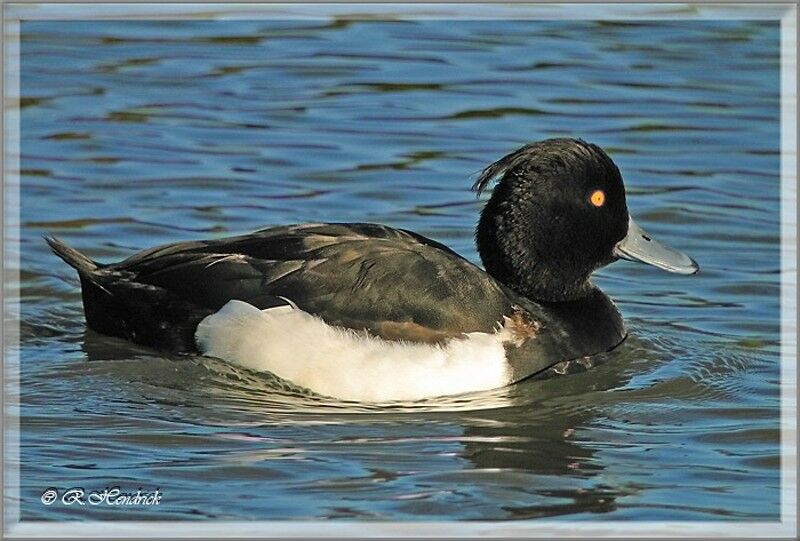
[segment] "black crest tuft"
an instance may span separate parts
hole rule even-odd
[[[519,149],[501,158],[484,169],[471,188],[480,196],[490,183],[502,177],[506,172],[515,168],[522,163],[533,158],[538,154],[547,149],[552,150],[556,148],[567,149],[574,152],[576,147],[590,152],[597,151],[604,155],[599,148],[580,139],[562,138],[554,138],[525,145]]]

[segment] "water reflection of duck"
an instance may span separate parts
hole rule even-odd
[[[252,369],[266,370],[320,393],[341,398],[368,401],[411,399],[498,387],[530,377],[562,361],[596,354],[615,347],[626,337],[622,319],[611,300],[589,282],[591,272],[619,258],[643,261],[672,272],[691,274],[698,268],[693,260],[652,240],[628,215],[622,178],[613,161],[598,147],[579,140],[552,139],[525,146],[484,169],[474,187],[479,193],[499,180],[481,215],[475,235],[485,272],[443,245],[412,232],[373,224],[311,224],[274,227],[243,236],[166,245],[146,250],[116,264],[101,265],[55,239],[46,239],[55,253],[79,271],[87,325],[100,332],[169,351],[213,355]]]
[[[519,483],[516,496],[503,501],[501,518],[524,519],[588,512],[600,513],[614,511],[617,499],[626,490],[605,482],[604,466],[592,446],[581,441],[575,429],[590,423],[591,417],[586,413],[573,413],[539,419],[503,412],[503,423],[494,418],[492,423],[475,423],[465,428],[463,436],[465,443],[461,454],[478,474],[483,471],[505,472],[498,477],[508,484]],[[461,483],[466,475],[461,473]]]
[[[494,472],[483,483],[485,490],[492,493],[491,483],[499,479],[498,491],[513,489],[513,496],[506,498],[497,495],[499,519],[526,519],[585,513],[604,513],[616,511],[619,497],[630,496],[635,487],[622,483],[607,468],[607,459],[598,451],[604,447],[604,442],[597,442],[591,432],[619,401],[619,394],[607,392],[624,386],[630,378],[631,362],[652,361],[657,355],[650,353],[650,342],[634,337],[610,354],[598,355],[597,362],[602,366],[587,373],[545,381],[529,380],[510,390],[503,407],[475,412],[458,420],[463,429],[460,456],[469,462],[469,470],[480,476],[484,472]],[[464,484],[467,473],[459,470],[460,482]],[[615,362],[605,363],[612,355]]]

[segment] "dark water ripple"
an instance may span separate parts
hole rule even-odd
[[[777,23],[753,21],[364,21],[333,19],[326,21],[177,21],[25,22],[22,26],[21,262],[22,510],[24,519],[121,519],[119,511],[41,505],[38,499],[45,487],[161,487],[164,506],[126,510],[126,519],[317,519],[401,520],[565,518],[587,520],[774,520],[779,514],[779,88]],[[417,230],[476,260],[471,233],[480,205],[467,190],[480,168],[523,143],[550,136],[580,136],[609,149],[626,178],[630,210],[653,235],[696,256],[703,272],[687,280],[623,262],[599,272],[597,281],[625,313],[632,335],[626,343],[587,372],[529,382],[491,392],[410,403],[364,405],[319,398],[269,375],[257,374],[210,359],[168,357],[84,330],[76,278],[47,251],[40,234],[55,233],[105,262],[155,244],[248,231],[265,225],[309,221],[374,221]]]

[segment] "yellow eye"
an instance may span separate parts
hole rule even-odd
[[[590,197],[590,203],[596,207],[600,207],[604,205],[605,201],[605,193],[601,190],[595,190]]]

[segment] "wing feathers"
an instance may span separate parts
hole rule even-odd
[[[382,328],[398,333],[391,323],[410,323],[435,332],[490,332],[505,313],[510,313],[509,302],[500,285],[480,269],[438,243],[408,232],[371,224],[319,224],[266,229],[250,235],[209,241],[174,244],[156,248],[132,257],[113,267],[117,270],[132,273],[136,280],[161,287],[213,309],[218,309],[230,299],[238,299],[263,309],[259,302],[271,302],[277,295],[289,298],[301,308],[330,321],[362,321],[376,333]]]

